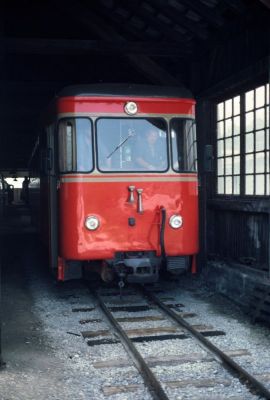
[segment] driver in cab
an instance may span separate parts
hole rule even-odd
[[[166,154],[166,149],[165,142],[163,147],[159,139],[159,131],[154,127],[152,127],[146,132],[145,141],[140,143],[141,144],[137,148],[135,160],[137,165],[140,169],[154,171],[159,170],[163,170],[165,166]]]

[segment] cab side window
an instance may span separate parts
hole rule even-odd
[[[93,158],[92,135],[92,126],[91,121],[87,118],[67,118],[69,119],[64,119],[59,122],[58,134],[59,146],[59,166],[60,172],[90,172],[93,168]]]

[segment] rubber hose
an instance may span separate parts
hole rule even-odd
[[[165,230],[166,214],[166,210],[165,208],[161,208],[161,220],[160,235],[160,239],[161,253],[162,263],[164,267],[166,264],[166,259],[165,242]]]

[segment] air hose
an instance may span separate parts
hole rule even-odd
[[[161,216],[160,235],[160,241],[161,251],[162,267],[165,268],[166,266],[166,260],[165,241],[165,232],[166,214],[166,210],[163,206],[160,210],[161,212]]]

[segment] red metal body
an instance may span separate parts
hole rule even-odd
[[[58,192],[58,216],[59,248],[58,279],[64,279],[64,260],[94,260],[113,259],[117,251],[155,251],[157,255],[161,254],[160,234],[161,214],[160,210],[163,206],[166,210],[165,239],[166,254],[170,256],[195,255],[198,251],[198,182],[196,173],[176,173],[171,168],[165,173],[102,173],[95,168],[91,173],[75,173],[63,174],[59,176]],[[47,124],[65,117],[84,116],[91,118],[111,116],[118,116],[128,118],[124,111],[124,106],[127,101],[135,101],[138,106],[137,117],[157,116],[168,120],[172,117],[188,117],[194,118],[195,108],[195,100],[175,98],[157,98],[135,97],[129,98],[125,96],[113,97],[108,96],[84,97],[69,96],[57,98],[46,117]],[[131,204],[128,201],[128,189],[130,185],[143,189],[143,213],[137,213],[137,201]],[[100,221],[100,225],[96,231],[89,231],[85,226],[85,218],[90,215],[96,215]],[[181,214],[183,218],[183,225],[181,229],[174,229],[170,227],[168,221],[173,214]],[[134,218],[135,223],[134,227],[128,224],[129,218]]]
[[[59,205],[61,234],[60,239],[60,251],[63,258],[76,260],[101,259],[114,258],[116,251],[140,251],[155,250],[160,256],[160,244],[159,240],[160,224],[160,208],[165,207],[168,220],[171,215],[179,213],[183,216],[184,223],[182,228],[178,230],[173,229],[167,224],[165,230],[165,242],[166,254],[171,256],[196,254],[198,250],[198,240],[197,236],[198,228],[197,179],[195,174],[185,175],[160,174],[137,176],[131,175],[119,176],[119,174],[107,176],[66,176],[62,178],[59,193]],[[144,210],[143,214],[137,214],[137,203],[129,204],[128,199],[128,188],[131,184],[143,189],[143,202]],[[101,221],[100,227],[96,231],[91,232],[85,228],[84,223],[86,215],[96,215]],[[128,220],[132,216],[136,221],[136,226],[128,226]]]
[[[82,113],[96,115],[110,115],[112,114],[126,116],[123,111],[125,103],[130,100],[136,100],[136,104],[138,105],[138,111],[137,116],[158,115],[162,116],[169,115],[176,115],[195,116],[195,101],[188,99],[167,98],[169,99],[161,98],[132,97],[132,99],[128,99],[127,97],[97,97],[92,96],[90,97],[82,97],[84,96],[77,97],[73,97],[67,97],[59,98],[55,104],[54,102],[53,109],[56,105],[55,111],[59,114],[80,114]]]

